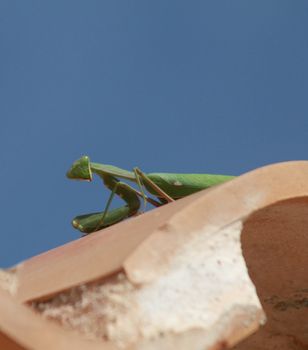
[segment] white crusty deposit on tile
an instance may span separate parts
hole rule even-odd
[[[206,230],[196,233],[190,242],[182,247],[170,261],[168,268],[163,274],[151,283],[144,285],[135,291],[132,299],[138,307],[125,315],[121,315],[119,321],[112,325],[109,330],[111,338],[117,338],[123,334],[127,335],[127,327],[131,329],[130,340],[137,339],[139,335],[148,338],[154,338],[169,332],[181,333],[191,329],[198,328],[208,329],[234,308],[234,300],[238,300],[237,307],[248,306],[260,310],[261,306],[256,294],[255,289],[248,276],[246,265],[241,252],[240,238],[242,226],[242,222],[236,222],[218,232],[209,234]],[[133,319],[135,323],[133,327],[129,326]]]

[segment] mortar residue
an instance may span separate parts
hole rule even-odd
[[[131,293],[135,288],[127,279],[124,273],[122,272],[101,281],[77,286],[66,291],[60,293],[49,300],[32,302],[31,306],[38,311],[45,317],[58,322],[67,329],[74,329],[80,332],[88,339],[95,339],[99,338],[107,340],[113,338],[114,329],[121,320],[118,315],[124,314],[130,310],[133,302],[130,297]]]

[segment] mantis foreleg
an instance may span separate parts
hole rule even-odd
[[[138,197],[134,190],[133,192],[131,187],[124,183],[119,181],[111,175],[105,175],[101,176],[105,184],[112,192],[108,200],[106,207],[104,211],[100,213],[94,213],[78,216],[74,219],[72,223],[74,227],[78,229],[84,233],[89,233],[97,231],[108,226],[112,225],[125,219],[136,214],[140,207],[140,202]],[[115,194],[119,195],[127,204],[125,206],[109,211],[110,204]]]
[[[111,210],[106,214],[106,216],[104,212],[99,212],[86,214],[77,216],[73,219],[72,224],[78,230],[85,234],[88,234],[107,227],[117,223],[129,217],[130,210],[127,205],[122,207]],[[104,216],[103,225],[99,225],[102,221]]]
[[[102,220],[98,225],[98,228],[104,224],[104,219],[107,214],[112,200],[115,193],[120,197],[126,202],[129,209],[128,214],[127,212],[127,217],[134,215],[137,213],[140,207],[140,202],[134,188],[125,183],[120,181],[114,177],[109,175],[104,174],[100,176],[103,181],[107,188],[108,188],[112,191],[110,196],[107,202]]]

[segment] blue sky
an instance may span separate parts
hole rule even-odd
[[[116,165],[128,169],[138,166],[146,172],[171,172],[239,174],[267,164],[288,160],[307,159],[308,115],[308,1],[176,1],[172,0],[140,1],[23,1],[1,0],[0,5],[0,122],[0,183],[1,229],[0,266],[9,266],[29,257],[79,237],[78,233],[69,224],[74,215],[103,209],[108,193],[98,180],[92,183],[81,183],[67,180],[65,174],[72,162],[86,153],[93,161]]]

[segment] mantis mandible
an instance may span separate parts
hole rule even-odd
[[[137,214],[140,208],[140,198],[142,198],[144,203],[144,208],[147,202],[155,206],[160,206],[194,193],[225,182],[234,178],[236,176],[207,174],[186,174],[164,173],[151,173],[145,174],[138,168],[134,168],[132,172],[110,165],[90,162],[89,156],[84,156],[74,162],[67,174],[68,178],[73,179],[91,181],[94,173],[102,179],[105,185],[111,192],[105,208],[103,212],[91,213],[75,217],[72,222],[73,226],[85,234],[91,233],[112,225]],[[108,210],[114,195],[117,195],[125,201],[126,205],[116,209]],[[138,185],[139,191],[118,179],[130,180]],[[152,195],[157,199],[150,197],[145,194],[145,189]]]

